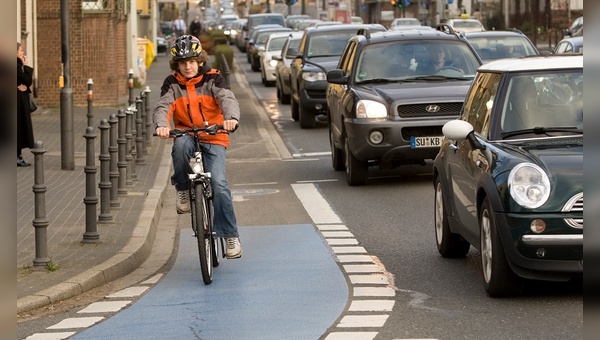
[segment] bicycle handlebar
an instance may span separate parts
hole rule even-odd
[[[169,136],[175,138],[180,137],[186,134],[191,133],[198,134],[199,132],[203,132],[209,135],[215,135],[219,133],[223,133],[228,134],[235,131],[239,127],[239,123],[234,130],[228,131],[224,129],[223,125],[219,124],[215,124],[205,127],[193,127],[189,129],[171,129],[169,132]],[[155,131],[152,136],[158,136]]]

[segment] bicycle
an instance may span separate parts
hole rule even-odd
[[[197,240],[199,252],[199,257],[202,277],[205,284],[210,284],[213,279],[213,267],[217,267],[221,258],[225,258],[225,242],[223,238],[216,238],[213,229],[214,218],[213,207],[213,196],[211,184],[211,173],[204,170],[204,163],[202,150],[200,146],[202,139],[202,134],[214,135],[218,133],[230,133],[223,129],[223,125],[213,125],[209,126],[205,125],[205,127],[195,127],[188,129],[176,129],[170,130],[169,136],[175,138],[181,137],[186,134],[191,134],[194,140],[195,148],[194,155],[190,160],[190,166],[193,172],[188,175],[190,180],[189,193],[192,229]]]

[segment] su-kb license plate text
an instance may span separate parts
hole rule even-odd
[[[433,147],[440,147],[442,142],[443,137],[441,136],[435,136],[431,137],[411,137],[411,148]]]

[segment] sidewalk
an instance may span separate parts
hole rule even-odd
[[[114,223],[96,225],[101,240],[97,243],[81,243],[85,229],[86,206],[82,200],[86,196],[85,151],[86,141],[84,137],[87,122],[87,108],[74,108],[75,171],[61,170],[60,109],[41,109],[32,115],[35,139],[44,142],[44,183],[47,188],[45,196],[46,206],[48,255],[58,270],[50,271],[45,266],[32,266],[36,255],[35,240],[35,229],[31,223],[35,217],[34,185],[34,166],[17,168],[17,314],[58,302],[127,275],[141,265],[148,256],[155,238],[156,226],[167,188],[170,184],[171,161],[170,154],[171,142],[154,138],[145,157],[145,165],[136,165],[137,180],[129,187],[127,196],[119,196],[120,209],[111,209]],[[255,131],[265,129],[265,119],[258,111],[258,103],[243,85],[238,83],[239,75],[232,73],[230,77],[231,88],[238,99],[243,112],[240,128],[232,136],[232,146],[227,154],[237,158],[276,158],[284,148],[264,141],[264,136]],[[158,56],[147,74],[147,85],[151,88],[150,103],[152,109],[158,99],[162,83],[169,71],[167,56]],[[117,112],[118,108],[104,108],[93,107],[96,137],[96,150],[97,182],[100,175],[98,155],[100,138],[98,126],[101,119],[108,119],[109,115]],[[96,182],[97,216],[100,210],[100,191]],[[27,149],[22,153],[26,160],[33,164],[33,156]],[[135,96],[139,95],[141,89],[135,89]],[[247,152],[249,145],[253,152]]]

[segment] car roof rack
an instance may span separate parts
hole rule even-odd
[[[357,32],[357,35],[363,35],[368,40],[370,40],[371,36],[370,29],[366,27],[362,28],[359,28]]]

